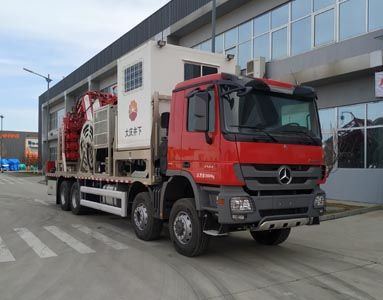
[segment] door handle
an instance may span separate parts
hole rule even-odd
[[[185,160],[182,164],[183,168],[190,168],[190,162],[186,161]]]

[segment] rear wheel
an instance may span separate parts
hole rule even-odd
[[[169,223],[169,228],[170,236],[175,248],[180,254],[191,257],[200,255],[208,248],[209,236],[203,233],[203,228],[201,220],[198,215],[194,202],[194,199],[179,199],[173,206],[170,214]]]
[[[160,219],[154,218],[154,212],[151,204],[149,192],[142,192],[137,194],[133,202],[131,213],[131,221],[136,235],[139,239],[147,241],[154,240],[159,238],[162,230],[162,222]]]
[[[71,189],[70,182],[68,181],[63,181],[60,183],[59,190],[59,202],[62,210],[65,211],[69,211],[70,209],[70,203],[69,205],[70,199],[70,187]]]
[[[83,214],[85,209],[80,204],[80,187],[77,181],[72,185],[70,196],[70,208],[73,214],[78,215]]]
[[[283,229],[279,229],[267,231],[258,231],[256,232],[252,231],[250,232],[255,241],[256,241],[261,244],[266,245],[278,245],[286,241],[290,233],[291,229],[289,228],[285,228]]]

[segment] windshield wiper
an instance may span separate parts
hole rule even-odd
[[[279,141],[272,135],[268,132],[259,127],[254,126],[238,125],[228,125],[232,127],[242,128],[251,129],[257,132],[260,132],[264,134],[268,137],[273,141],[277,143],[279,143]]]
[[[307,137],[309,137],[314,144],[314,145],[318,145],[318,141],[310,134],[309,133],[304,131],[290,130],[287,130],[283,132],[286,132],[300,134],[302,134],[306,136]]]

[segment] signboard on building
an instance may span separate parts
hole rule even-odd
[[[4,133],[0,134],[0,139],[20,139],[20,134],[16,133]]]
[[[383,97],[383,72],[379,72],[375,73],[375,91],[376,97]]]
[[[29,165],[33,165],[37,163],[38,159],[38,139],[34,138],[26,138],[25,141],[25,162]]]

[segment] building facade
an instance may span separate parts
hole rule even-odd
[[[246,73],[247,62],[261,57],[265,57],[265,77],[312,86],[317,90],[324,146],[329,151],[326,155],[334,167],[325,188],[329,198],[377,203],[383,203],[383,187],[379,182],[383,175],[383,98],[379,98],[375,91],[380,82],[375,79],[375,74],[383,71],[383,20],[381,16],[383,1],[378,0],[217,0],[216,39],[216,52],[234,54],[241,73]],[[149,39],[159,40],[164,39],[169,43],[211,52],[211,18],[212,2],[207,0],[172,0],[152,15],[58,83],[47,93],[40,95],[39,135],[43,160],[55,157],[57,146],[57,128],[65,112],[69,111],[77,99],[87,90],[115,91],[117,79],[117,59]]]
[[[29,166],[32,165],[37,165],[38,161],[38,133],[36,132],[5,131],[1,131],[0,134],[0,158],[7,159],[17,159],[21,162]]]

